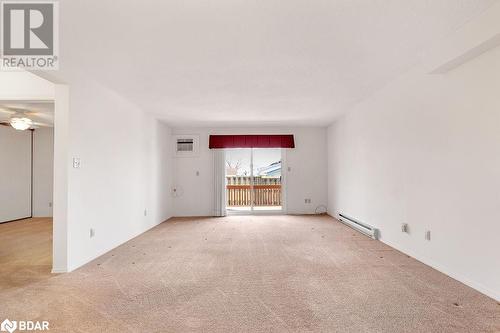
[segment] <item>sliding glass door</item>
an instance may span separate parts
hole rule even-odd
[[[252,211],[252,194],[251,190],[252,178],[252,154],[251,149],[229,149],[225,151],[226,165],[226,209],[229,211]]]
[[[282,162],[282,150],[279,148],[244,148],[242,149],[226,149],[226,208],[230,211],[236,212],[273,211],[281,211],[283,208],[283,194],[282,172],[281,168]]]
[[[253,148],[252,151],[252,192],[253,196],[252,207],[255,210],[282,210],[282,200],[281,191],[282,187],[281,160],[281,149],[277,148]]]

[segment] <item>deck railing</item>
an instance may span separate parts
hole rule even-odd
[[[252,183],[252,177],[246,176],[226,176],[226,190],[227,206],[232,207],[240,207],[251,206],[253,201],[253,206],[281,206],[281,178],[271,178],[253,177],[253,186]]]

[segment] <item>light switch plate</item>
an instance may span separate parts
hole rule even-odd
[[[81,167],[81,162],[80,158],[73,158],[73,168],[76,168],[77,169]]]

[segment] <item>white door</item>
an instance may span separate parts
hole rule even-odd
[[[32,148],[31,145],[32,131],[19,131],[7,126],[0,126],[0,223],[30,217],[31,213]]]

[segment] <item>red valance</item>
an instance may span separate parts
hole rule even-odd
[[[209,140],[209,149],[234,148],[295,148],[294,137],[293,135],[210,135]]]

